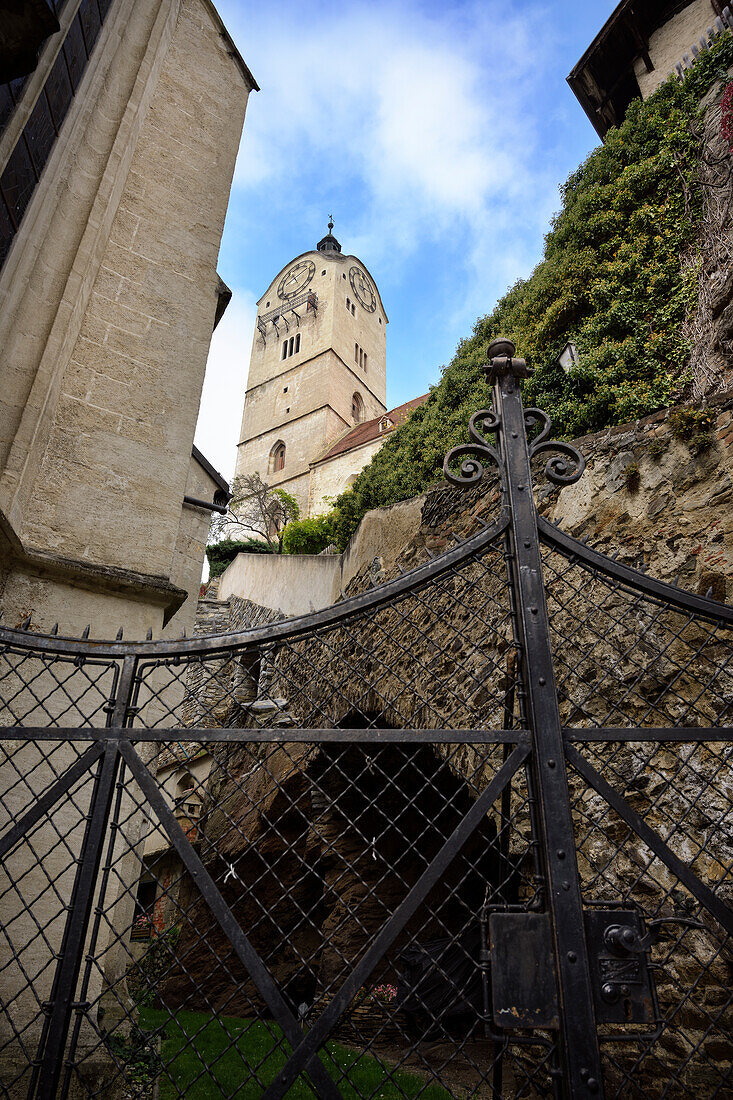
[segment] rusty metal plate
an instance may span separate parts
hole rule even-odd
[[[540,913],[491,913],[489,921],[493,1018],[496,1025],[502,1028],[558,1028],[558,1009],[549,915]]]

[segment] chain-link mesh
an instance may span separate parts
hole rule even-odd
[[[550,632],[554,651],[559,705],[564,724],[575,727],[702,727],[730,725],[733,720],[733,632],[724,625],[672,601],[653,597],[606,573],[569,558],[552,547],[544,547],[543,556]]]
[[[602,796],[574,772],[572,786],[578,855],[586,904],[603,902],[635,906],[649,922],[659,921],[659,940],[650,948],[659,1002],[659,1032],[647,1027],[647,1038],[606,1045],[608,1096],[727,1097],[733,1088],[733,940],[691,889]],[[623,797],[624,801],[721,902],[733,903],[733,796],[730,744],[642,743],[579,744],[580,756]]]
[[[502,728],[505,723],[505,703],[516,674],[511,610],[508,597],[503,547],[498,545],[459,568],[401,594],[383,606],[356,609],[333,624],[299,634],[229,650],[140,663],[135,725],[151,728],[173,726],[266,728],[272,725],[308,728],[343,726],[430,729]]]
[[[553,547],[545,547],[543,557],[561,716],[578,741],[568,752],[571,764],[571,793],[584,904],[635,908],[656,931],[650,950],[658,1000],[658,1019],[646,1027],[603,1027],[606,1093],[618,1097],[725,1097],[733,1095],[733,941],[702,901],[708,890],[719,902],[733,906],[733,748],[729,740],[675,741],[674,728],[725,728],[733,714],[733,636],[728,626],[716,620],[712,604],[708,617],[627,584],[578,557],[573,559]],[[623,728],[666,727],[651,741],[583,741],[583,728]],[[652,830],[665,849],[654,852],[645,841],[643,825]],[[693,874],[703,889],[687,873],[680,879],[679,865]]]
[[[524,708],[528,691],[513,604],[510,543],[499,537],[446,567],[421,568],[389,594],[359,597],[337,612],[296,625],[278,622],[235,636],[127,651],[136,657],[124,735],[106,733],[119,700],[123,656],[48,651],[41,641],[8,645],[0,654],[0,699],[11,734],[0,745],[1,936],[0,1098],[26,1097],[44,1077],[55,1053],[48,1037],[56,1004],[72,1002],[56,1095],[78,1097],[350,1097],[557,1096],[564,1071],[555,1026],[499,1028],[493,995],[498,956],[490,938],[491,914],[551,914],[542,861],[541,808]],[[581,887],[586,911],[634,910],[649,936],[652,1011],[644,1026],[607,1024],[597,1002],[607,1096],[733,1096],[731,944],[714,906],[733,900],[730,745],[704,732],[731,722],[731,637],[714,615],[692,613],[552,545],[543,549],[550,632],[567,753]],[[73,990],[53,986],[69,925],[88,898],[88,917]],[[103,828],[94,836],[92,811],[101,798],[104,743],[120,747]],[[47,739],[21,737],[27,727],[48,729]],[[553,981],[550,957],[532,963]],[[590,966],[598,963],[598,947],[587,934]],[[650,741],[632,740],[645,727],[655,728]]]

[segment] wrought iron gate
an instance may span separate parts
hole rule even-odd
[[[568,485],[582,475],[583,459],[568,445],[549,440],[549,420],[540,410],[523,410],[518,381],[525,369],[508,342],[495,342],[488,368],[494,405],[470,418],[471,442],[447,455],[446,478],[476,494],[484,492],[483,465],[494,464],[503,491],[497,519],[435,558],[368,588],[320,612],[235,633],[174,642],[102,643],[0,629],[0,699],[5,717],[1,775],[0,1094],[4,1097],[338,1097],[733,1096],[731,970],[733,826],[731,609],[662,583],[598,554],[537,516],[529,463],[548,451],[547,477]]]

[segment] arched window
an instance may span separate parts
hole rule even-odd
[[[359,423],[363,419],[364,405],[361,396],[358,392],[354,392],[352,399],[352,417],[355,423]]]
[[[269,469],[270,473],[281,471],[285,465],[286,447],[283,441],[278,441],[273,447],[270,452]]]

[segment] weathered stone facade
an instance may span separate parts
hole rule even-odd
[[[80,86],[0,274],[0,338],[7,367],[0,411],[0,509],[3,519],[3,606],[7,622],[33,615],[35,626],[48,631],[57,620],[67,632],[80,631],[91,621],[98,636],[113,636],[122,624],[128,637],[159,629],[187,602],[173,629],[192,628],[199,575],[210,514],[183,505],[192,478],[200,499],[212,499],[213,483],[191,467],[192,442],[219,289],[216,261],[248,93],[256,85],[243,62],[239,63],[212,5],[205,0],[114,0]],[[22,102],[19,117],[33,106]],[[40,91],[31,81],[29,95]]]

